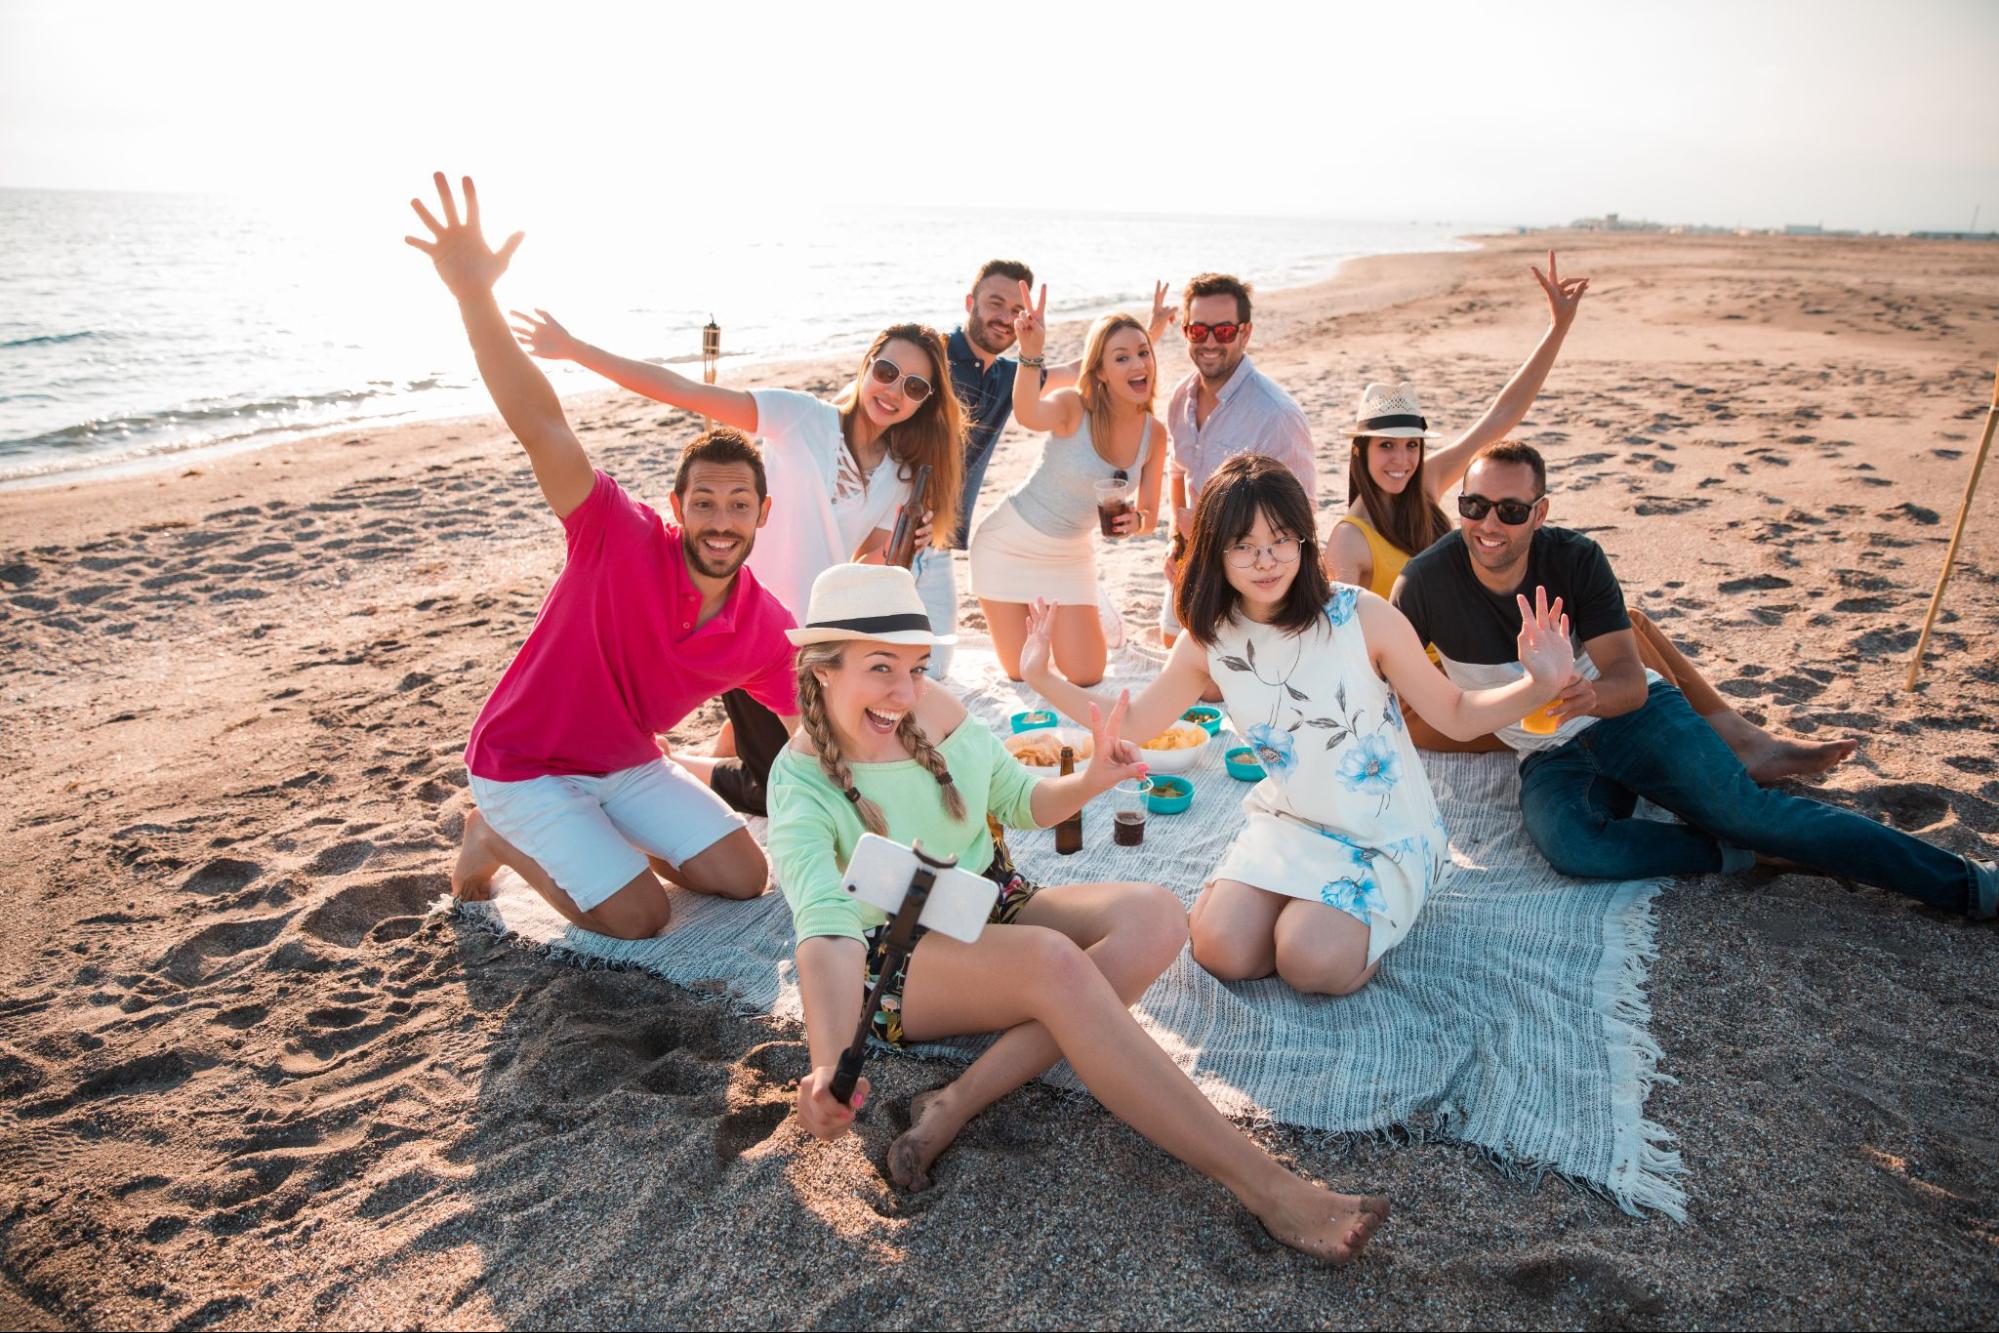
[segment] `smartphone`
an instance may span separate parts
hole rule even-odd
[[[900,906],[921,863],[911,848],[871,833],[863,834],[846,868],[844,886],[849,895],[893,915]],[[957,867],[935,870],[935,881],[917,924],[967,943],[976,941],[996,901],[998,888],[983,876]]]

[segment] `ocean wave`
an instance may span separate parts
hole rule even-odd
[[[103,335],[101,330],[87,329],[68,333],[39,335],[0,342],[0,350],[16,349],[37,346],[55,345],[95,339]]]
[[[246,434],[286,428],[296,419],[319,423],[329,420],[318,410],[341,405],[360,405],[380,398],[401,396],[392,391],[342,390],[325,393],[182,407],[149,413],[91,419],[32,436],[0,440],[0,456],[55,452],[102,444],[109,440],[140,440],[160,432],[198,431],[205,442],[225,441]],[[235,434],[202,432],[205,425],[242,420],[249,429]],[[333,418],[333,424],[359,417]]]

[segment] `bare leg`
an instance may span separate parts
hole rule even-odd
[[[997,658],[1010,680],[1021,681],[1019,662],[1027,631],[1027,606],[1019,603],[1001,602],[980,598],[979,605],[984,616]]]
[[[1191,941],[1194,960],[1222,982],[1258,979],[1270,975],[1277,969],[1276,928],[1280,914],[1291,899],[1236,881],[1221,878],[1206,885],[1191,911]]]
[[[1334,1264],[1353,1258],[1388,1215],[1387,1199],[1335,1194],[1286,1170],[1229,1123],[1138,1024],[1110,983],[1067,936],[1041,926],[993,927],[972,946],[933,933],[919,943],[904,997],[904,1031],[917,1041],[1041,1023],[1089,1090],[1104,1106],[1159,1147],[1224,1185],[1283,1243]]]
[[[1266,891],[1235,880],[1214,880],[1195,903],[1191,935],[1195,960],[1222,981],[1252,980],[1276,974],[1300,992],[1336,996],[1355,993],[1373,977],[1377,968],[1367,964],[1370,927],[1337,908]]]
[[[497,833],[475,808],[467,817],[461,848],[452,876],[454,896],[473,902],[490,899],[490,879],[503,865],[516,871],[553,909],[574,925],[618,939],[644,939],[660,933],[671,915],[664,888],[650,871],[642,872],[593,909],[583,912],[536,862]]]
[[[1058,669],[1071,683],[1086,689],[1102,681],[1107,659],[1107,650],[1103,626],[1097,606],[1093,603],[1089,605],[1060,605],[1056,607],[1051,636],[1052,655]]]
[[[1137,883],[1097,883],[1044,889],[1023,908],[1018,922],[1058,930],[1083,949],[1126,1006],[1135,1002],[1178,954],[1186,939],[1186,918],[1177,898],[1157,885]],[[929,1187],[928,1169],[976,1114],[1054,1065],[1061,1054],[1044,1026],[1031,1021],[1009,1029],[954,1082],[911,1099],[911,1127],[891,1145],[887,1159],[890,1176],[904,1188],[917,1192]]]
[[[747,828],[739,827],[676,867],[658,856],[647,856],[653,868],[659,876],[692,892],[740,900],[756,898],[770,887],[768,862]]]
[[[1808,741],[1778,736],[1750,721],[1730,706],[1664,632],[1640,610],[1627,607],[1643,663],[1667,678],[1681,690],[1688,702],[1726,744],[1758,783],[1768,784],[1785,778],[1827,772],[1851,756],[1857,748],[1857,742],[1845,738],[1829,741]]]

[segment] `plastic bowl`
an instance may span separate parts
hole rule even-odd
[[[1199,743],[1178,749],[1148,749],[1141,746],[1140,753],[1153,774],[1184,772],[1194,764],[1212,738],[1197,722],[1178,720],[1167,729],[1200,738]]]
[[[1169,815],[1183,813],[1188,809],[1193,799],[1194,785],[1189,779],[1179,776],[1161,776],[1153,779],[1153,785],[1148,800],[1149,811],[1156,814]]]
[[[1016,734],[1032,730],[1056,727],[1059,722],[1059,717],[1053,710],[1041,709],[1017,712],[1010,719],[1011,731]]]
[[[1004,747],[1032,772],[1038,775],[1050,776],[1059,774],[1059,761],[1043,765],[1021,758],[1019,752],[1022,746],[1051,735],[1057,738],[1057,745],[1068,745],[1076,751],[1075,764],[1078,772],[1089,763],[1090,733],[1068,728],[1035,728],[1027,732],[1008,737],[1002,742]]]
[[[1184,712],[1181,719],[1199,725],[1212,737],[1218,733],[1223,717],[1222,710],[1211,705],[1197,704]]]
[[[1244,782],[1258,782],[1264,779],[1266,774],[1258,759],[1256,750],[1248,745],[1229,749],[1224,756],[1226,770],[1231,777]]]

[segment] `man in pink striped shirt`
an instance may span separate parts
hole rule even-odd
[[[716,694],[739,689],[769,710],[787,735],[797,715],[789,614],[743,565],[769,512],[761,455],[746,437],[728,428],[709,431],[682,452],[668,523],[593,467],[545,377],[518,345],[491,291],[522,237],[518,232],[495,251],[482,239],[477,192],[466,177],[463,222],[442,173],[436,179],[445,220],[411,200],[434,239],[405,238],[429,256],[458,304],[481,374],[499,410],[527,453],[540,489],[566,531],[567,559],[522,647],[480,712],[465,754],[475,801],[453,877],[454,894],[471,900],[490,896],[489,881],[502,864],[511,866],[572,923],[617,938],[647,938],[664,928],[669,912],[662,877],[693,891],[735,898],[755,897],[768,887],[768,863],[742,821],[711,787],[761,785],[761,774],[738,772],[748,761],[720,761],[708,782],[665,758],[654,739]],[[762,757],[765,771],[783,737]]]

